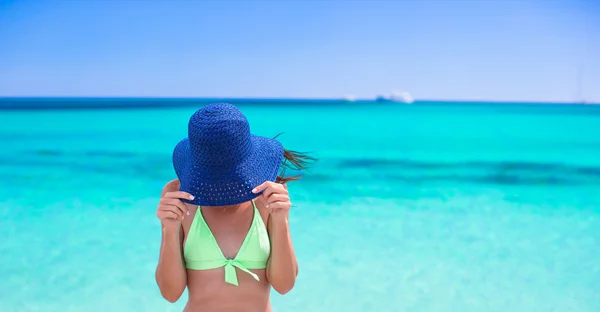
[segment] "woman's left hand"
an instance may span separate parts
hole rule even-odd
[[[287,215],[291,207],[291,203],[286,185],[269,181],[267,181],[252,190],[253,193],[259,193],[262,191],[264,191],[262,195],[266,203],[266,207],[268,211],[271,215]]]

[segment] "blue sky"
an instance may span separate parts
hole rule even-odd
[[[555,0],[455,1],[351,1],[316,0],[300,1],[192,1],[108,0],[34,1],[0,0],[0,96],[134,96],[185,97],[269,97],[334,98],[349,94],[365,99],[392,91],[410,91],[416,98],[431,99],[521,101],[572,101],[582,99],[600,102],[600,1]],[[578,91],[578,77],[581,77],[581,95]]]

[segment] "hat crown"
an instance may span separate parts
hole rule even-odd
[[[188,123],[188,135],[190,144],[191,154],[195,158],[194,162],[197,166],[204,167],[225,167],[234,166],[249,155],[251,148],[251,137],[249,124],[247,119],[239,109],[232,105],[227,103],[216,103],[207,105],[193,114]]]
[[[253,193],[252,189],[265,181],[275,181],[283,160],[284,150],[280,142],[274,139],[251,134],[248,121],[241,111],[231,104],[224,103],[208,104],[193,114],[188,123],[188,136],[182,139],[175,147],[173,151],[173,166],[180,183],[180,190],[195,195],[193,200],[181,199],[186,203],[204,206],[222,206],[239,204],[256,198],[257,194]]]

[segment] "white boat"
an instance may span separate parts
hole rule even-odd
[[[376,101],[379,102],[396,102],[401,103],[410,104],[414,102],[414,98],[407,92],[392,92],[391,94],[386,96],[384,95],[380,95],[376,97]]]
[[[343,100],[347,102],[354,102],[356,99],[357,98],[353,95],[345,95],[344,97],[343,95]]]

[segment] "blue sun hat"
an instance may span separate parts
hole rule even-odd
[[[185,191],[195,196],[194,200],[183,200],[187,203],[204,206],[222,206],[239,204],[253,199],[259,195],[252,193],[252,189],[266,181],[275,181],[283,160],[284,149],[281,143],[274,139],[258,136],[251,134],[248,121],[241,111],[233,105],[226,103],[215,103],[207,105],[194,113],[188,123],[188,136],[178,143],[173,152],[173,165],[177,176],[180,182],[180,191]]]

